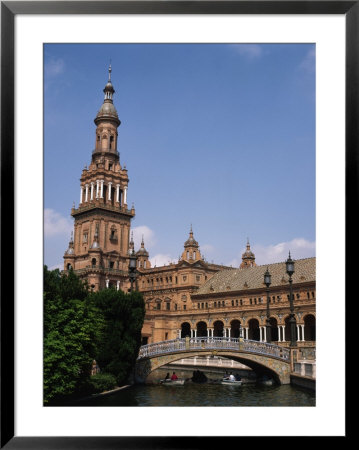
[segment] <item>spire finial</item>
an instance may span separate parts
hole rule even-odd
[[[110,58],[109,71],[108,69],[109,73],[109,80],[107,81],[111,82],[111,75],[112,69],[111,64],[111,60]]]

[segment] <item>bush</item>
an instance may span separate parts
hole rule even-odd
[[[90,377],[89,383],[91,387],[91,391],[94,393],[99,393],[113,389],[116,385],[116,379],[112,374],[108,373],[100,373]]]

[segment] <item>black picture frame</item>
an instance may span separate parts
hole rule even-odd
[[[346,23],[346,178],[345,186],[346,192],[345,209],[346,213],[346,292],[350,292],[353,287],[355,264],[349,264],[358,240],[355,221],[349,220],[349,214],[358,204],[357,198],[358,194],[359,102],[359,1],[326,0],[308,1],[272,1],[268,0],[260,1],[150,1],[1,1],[1,197],[1,274],[1,438],[0,447],[8,449],[72,449],[87,448],[91,449],[134,448],[196,448],[228,445],[226,438],[220,437],[46,437],[14,436],[15,409],[14,400],[14,302],[15,298],[14,249],[16,244],[14,240],[14,117],[14,60],[15,56],[14,27],[15,16],[19,14],[193,14],[333,14],[345,15]],[[345,438],[349,436],[347,425]]]

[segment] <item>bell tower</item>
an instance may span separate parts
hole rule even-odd
[[[105,287],[114,286],[118,289],[126,290],[128,282],[128,257],[131,220],[135,214],[134,206],[129,210],[127,203],[127,196],[129,179],[126,167],[121,167],[118,149],[118,128],[121,124],[115,107],[113,103],[113,96],[115,92],[111,79],[111,65],[109,66],[108,79],[104,89],[104,101],[94,120],[96,126],[95,137],[95,144],[89,167],[85,166],[82,172],[80,180],[80,199],[78,207],[73,206],[71,213],[74,219],[74,235],[70,242],[69,248],[64,256],[64,269],[73,268],[79,276],[86,279],[93,290],[98,290]]]

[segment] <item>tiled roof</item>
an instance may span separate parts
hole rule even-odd
[[[264,281],[264,274],[268,268],[271,275],[271,287],[288,285],[289,278],[286,272],[286,267],[285,262],[277,263],[241,269],[231,269],[223,270],[217,273],[192,295],[207,294],[212,294],[214,293],[266,288]],[[295,271],[292,277],[293,284],[305,282],[313,282],[316,278],[316,258],[314,257],[294,261],[294,267]]]

